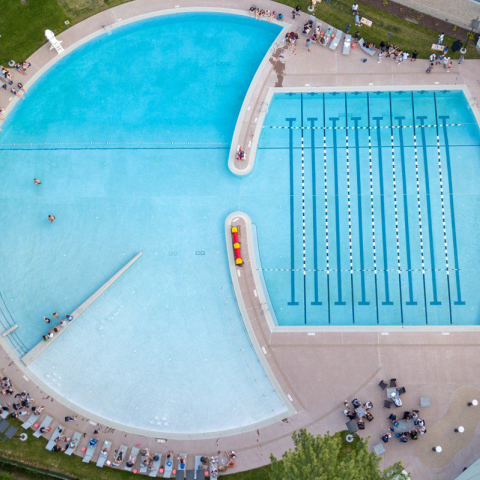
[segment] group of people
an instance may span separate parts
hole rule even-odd
[[[253,18],[261,20],[263,18],[264,18],[270,22],[274,19],[281,21],[283,20],[283,15],[279,13],[278,15],[275,11],[271,11],[267,9],[263,9],[259,8],[254,5],[250,8],[250,16]]]
[[[14,387],[9,377],[3,377],[0,386],[1,388],[0,393],[4,396],[10,397],[8,396],[14,395],[12,403],[8,402],[0,404],[0,411],[7,412],[13,418],[19,418],[31,412],[38,417],[42,413],[45,407],[41,406],[31,405],[35,402],[29,393],[25,391],[14,394]]]
[[[322,45],[326,45],[329,41],[335,37],[332,27],[330,25],[324,32],[318,24],[311,36],[308,35],[313,31],[313,22],[314,21],[310,20],[304,25],[303,30],[303,34],[308,36],[306,42],[306,46],[310,52],[309,48],[312,43],[318,43]]]
[[[344,402],[344,408],[343,413],[349,420],[353,420],[358,419],[358,427],[360,430],[365,429],[365,420],[370,422],[374,420],[374,417],[370,411],[373,409],[373,404],[370,400],[362,404],[357,398],[351,401],[353,408],[349,408],[349,402],[347,401]]]
[[[429,66],[426,71],[427,75],[431,73],[437,65],[443,65],[443,67],[448,73],[453,65],[452,59],[448,56],[447,57],[448,47],[445,47],[444,51],[438,54],[438,56],[434,53],[431,54],[429,58]],[[458,61],[459,64],[461,64],[465,58],[464,55],[461,55]]]
[[[43,336],[43,340],[46,341],[54,337],[55,334],[60,332],[60,329],[64,328],[67,326],[68,322],[71,322],[74,318],[71,314],[66,314],[64,319],[60,320],[57,325],[52,328],[48,329],[48,334],[44,335]],[[47,324],[51,324],[52,320],[49,318],[44,316],[43,318],[44,320]],[[56,312],[53,313],[53,318],[59,318],[59,314]]]
[[[6,92],[9,86],[10,88],[10,92],[20,98],[24,99],[24,94],[28,93],[23,83],[18,81],[16,88],[14,85],[14,81],[13,76],[7,68],[2,67],[2,74],[4,78],[5,83],[1,86]],[[31,63],[24,61],[24,62],[15,64],[16,69],[20,74],[27,75],[27,70],[31,67]],[[5,109],[0,107],[0,120],[5,120]]]
[[[381,436],[381,440],[387,444],[392,437],[398,438],[400,442],[405,443],[409,441],[409,439],[416,440],[427,432],[425,425],[425,421],[419,417],[419,410],[404,411],[402,420],[409,423],[404,423],[408,429],[402,429],[404,430],[395,432],[396,428],[398,430],[400,426],[400,421],[395,414],[391,414],[388,418],[392,426]]]

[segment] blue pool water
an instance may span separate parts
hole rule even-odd
[[[480,268],[480,191],[477,180],[480,174],[480,133],[477,123],[462,91],[400,91],[396,92],[376,92],[276,94],[271,103],[263,128],[256,160],[258,189],[269,176],[268,191],[272,206],[265,213],[255,210],[262,270],[279,325],[478,325],[480,321],[480,298],[476,281]]]
[[[40,341],[47,328],[42,317],[71,312],[137,253],[143,252],[142,258],[43,354],[30,365],[35,374],[62,395],[83,408],[114,421],[147,430],[180,433],[215,432],[253,424],[285,412],[285,408],[275,392],[251,346],[234,297],[226,257],[224,230],[225,217],[242,205],[241,180],[228,173],[227,158],[234,126],[245,94],[256,69],[280,30],[278,26],[232,15],[178,14],[136,23],[104,35],[74,51],[43,76],[4,124],[0,140],[0,190],[2,237],[0,244],[0,281],[2,322],[20,326],[11,338],[20,355]],[[53,225],[46,220],[48,213],[57,216]],[[42,184],[34,188],[34,177],[41,178]]]

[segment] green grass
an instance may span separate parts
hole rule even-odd
[[[350,32],[352,36],[358,29],[360,36],[378,46],[381,41],[389,42],[411,53],[415,48],[419,53],[419,58],[428,58],[432,51],[430,46],[438,40],[438,32],[390,14],[376,8],[358,2],[360,15],[373,21],[372,27],[355,27],[354,17],[351,12],[351,6],[354,0],[333,0],[329,3],[325,0],[317,4],[315,14],[323,22],[328,23],[344,32],[347,25],[351,23]],[[310,1],[306,0],[287,0],[281,2],[292,6],[301,5],[302,11],[306,12]],[[480,58],[480,57],[471,41],[465,58]],[[444,44],[450,47],[456,39],[445,36]],[[450,50],[449,55],[453,58],[460,58],[460,52],[455,53]]]
[[[16,438],[4,443],[0,441],[0,457],[16,461],[25,464],[83,480],[121,480],[132,479],[132,474],[124,471],[108,467],[101,469],[97,468],[94,464],[84,464],[79,457],[74,455],[70,457],[62,453],[49,452],[45,448],[47,441],[43,438],[38,439],[33,436],[31,431],[29,431],[27,441],[23,442]],[[234,480],[268,480],[269,466],[262,468],[230,475],[228,478]],[[20,428],[20,422],[15,420],[10,421],[19,428],[19,433],[24,430]],[[29,478],[28,473],[22,473],[22,477]],[[39,478],[32,475],[32,478]]]
[[[0,0],[0,43],[10,57],[17,61],[23,61],[45,43],[44,31],[48,28],[58,34],[70,26],[101,11],[131,0],[27,0],[26,5],[22,5],[21,0]],[[437,32],[392,15],[371,6],[360,4],[360,13],[374,22],[371,28],[364,26],[358,29],[364,38],[378,45],[381,40],[388,41],[408,51],[418,50],[420,58],[427,58],[431,52],[431,45],[437,38]],[[324,0],[316,6],[316,15],[324,21],[343,31],[348,23],[352,24],[351,33],[355,32],[354,20],[351,10],[352,0],[333,0],[329,3]],[[292,7],[299,4],[306,13],[310,0],[280,0],[280,2]],[[466,58],[480,58],[474,47],[471,43]],[[446,36],[444,44],[451,45],[455,39]],[[0,63],[6,63],[5,55],[0,50]],[[451,52],[452,58],[458,58],[460,54]],[[289,19],[289,12],[285,10],[286,18]],[[70,22],[69,26],[65,25],[66,19]],[[391,38],[386,34],[392,34]]]

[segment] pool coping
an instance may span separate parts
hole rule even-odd
[[[269,87],[264,103],[266,104],[267,108],[261,109],[256,122],[252,140],[247,160],[248,164],[247,168],[239,175],[245,175],[249,173],[254,169],[257,150],[264,121],[268,112],[270,104],[274,95],[278,93],[316,93],[339,92],[360,92],[364,91],[368,92],[385,91],[432,91],[455,90],[463,90],[468,103],[473,112],[480,129],[480,111],[468,88],[464,83],[460,85],[411,85],[407,86],[401,85],[375,86],[347,87]]]

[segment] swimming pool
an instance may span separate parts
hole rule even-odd
[[[48,327],[41,319],[57,311],[61,314],[71,312],[137,253],[143,251],[143,257],[52,345],[29,366],[34,373],[60,395],[84,409],[113,422],[153,432],[203,434],[251,426],[285,413],[285,408],[268,379],[251,346],[234,297],[225,254],[224,218],[241,204],[241,195],[234,195],[241,181],[228,172],[227,157],[234,126],[245,94],[256,69],[280,30],[278,26],[234,15],[198,13],[170,15],[138,22],[102,35],[65,57],[40,79],[4,123],[0,143],[0,219],[3,227],[0,245],[0,289],[3,295],[1,314],[19,327],[10,339],[20,355],[40,341]],[[48,213],[57,216],[52,225],[46,220]],[[34,187],[34,176],[43,182]]]
[[[278,325],[478,325],[480,321],[480,302],[476,282],[480,266],[480,242],[476,233],[480,225],[480,190],[476,181],[480,173],[480,134],[477,122],[462,91],[430,90],[426,91],[399,91],[304,93],[276,93],[271,101],[261,134],[256,157],[257,178],[271,177],[268,189],[272,205],[267,216],[256,210],[252,220],[258,227],[258,240],[262,270]]]

